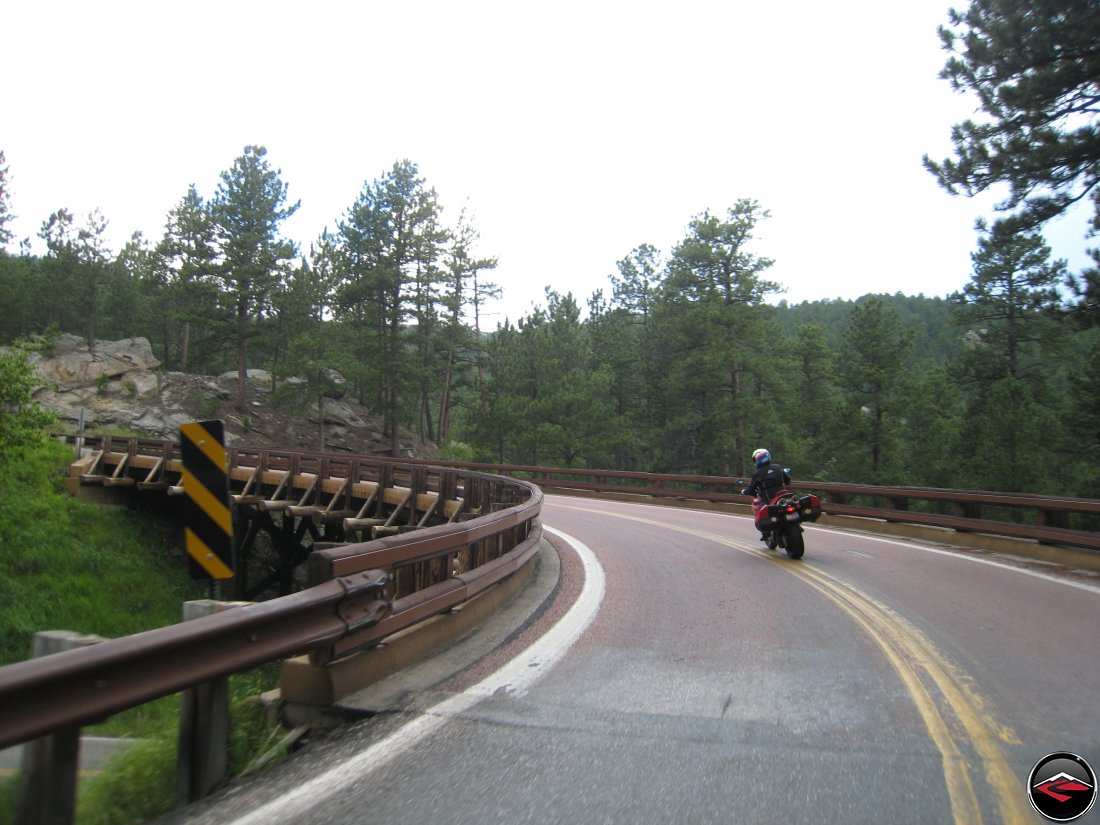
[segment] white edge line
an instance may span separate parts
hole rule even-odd
[[[1100,586],[1069,580],[1045,573],[1016,566],[992,559],[978,557],[965,553],[963,547],[957,550],[937,548],[919,539],[905,541],[884,537],[877,534],[824,525],[807,526],[807,532],[821,530],[850,536],[946,556],[961,560],[993,566],[1007,571],[1030,576],[1049,582],[1078,589],[1095,594],[1100,595]],[[696,510],[689,508],[676,508],[693,512],[700,512],[724,518],[751,520],[751,516],[719,511]],[[668,505],[658,505],[639,502],[621,502],[633,507],[652,508],[656,510],[667,509]],[[1021,560],[1028,561],[1025,557],[1020,556]]]
[[[466,711],[487,697],[502,691],[514,696],[520,696],[561,659],[592,622],[598,611],[604,595],[605,581],[603,570],[591,549],[582,542],[555,529],[543,526],[544,531],[551,533],[570,544],[580,557],[585,575],[582,590],[576,601],[554,626],[518,656],[484,679],[466,690],[435,705],[423,714],[344,762],[252,810],[242,817],[229,821],[226,825],[255,825],[297,820],[325,794],[335,793],[352,782],[358,781],[400,755],[442,726],[447,720]]]
[[[909,542],[886,538],[877,535],[823,526],[820,529],[875,541],[950,557],[966,561],[993,566],[1008,571],[1030,576],[1053,583],[1075,588],[1100,595],[1100,587],[1086,583],[1073,581],[1039,571],[1022,568],[997,560],[978,557],[959,551],[934,547],[915,539]],[[1021,560],[1028,561],[1027,557],[1020,556]]]

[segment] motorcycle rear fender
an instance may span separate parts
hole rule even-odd
[[[756,527],[764,533],[783,524],[792,524],[787,518],[786,507],[795,502],[788,492],[784,491],[773,499],[773,503],[754,511],[754,522]],[[802,521],[802,512],[799,508],[798,513],[800,517],[798,521]]]
[[[803,495],[795,501],[787,491],[782,491],[773,502],[765,507],[754,508],[754,522],[757,529],[763,532],[773,529],[780,524],[792,524],[785,517],[785,506],[788,501],[793,501],[797,505],[799,516],[799,522],[812,522],[817,521],[821,514],[821,506],[819,497],[812,494]]]

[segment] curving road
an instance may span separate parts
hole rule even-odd
[[[542,517],[562,560],[562,585],[554,607],[541,621],[536,646],[477,670],[416,697],[403,712],[376,717],[324,748],[189,811],[179,821],[233,823],[630,823],[1033,823],[1042,821],[1030,806],[1024,786],[1034,762],[1054,751],[1074,751],[1100,769],[1100,584],[1094,573],[811,526],[806,532],[807,556],[799,563],[763,549],[748,518],[694,510],[547,496]],[[1100,822],[1097,808],[1078,822]]]

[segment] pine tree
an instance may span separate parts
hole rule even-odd
[[[423,417],[429,409],[429,366],[437,330],[441,269],[438,265],[447,236],[439,224],[440,208],[435,190],[427,186],[414,162],[400,160],[383,178],[365,183],[360,195],[340,223],[338,242],[341,258],[340,309],[344,322],[351,325],[357,338],[358,355],[365,368],[356,378],[361,402],[368,386],[375,388],[374,407],[381,412],[391,451],[397,454],[399,425],[408,419],[406,397],[416,402],[415,418],[433,430]],[[411,318],[417,321],[412,355],[407,351],[405,322]]]
[[[799,458],[798,474],[803,477],[829,477],[834,438],[834,422],[839,403],[836,356],[826,344],[825,330],[818,324],[799,326],[790,348],[795,367],[792,373],[792,383],[783,396],[786,403],[782,407],[788,411],[783,417],[791,424],[793,454],[784,460],[792,462]]]
[[[924,164],[949,192],[973,195],[1007,183],[1009,194],[997,208],[1013,211],[1017,228],[1033,229],[1090,196],[1094,204],[1094,231],[1100,230],[1100,61],[1100,19],[1095,0],[973,0],[965,12],[950,10],[949,25],[939,29],[944,47],[951,55],[940,75],[956,90],[976,94],[985,119],[956,124],[951,132],[956,156],[936,162],[925,156]],[[1097,268],[1082,273],[1083,286],[1079,285],[1083,314],[1094,321],[1100,316],[1096,303],[1100,293]]]
[[[176,206],[168,212],[163,238],[157,245],[148,290],[161,298],[161,311],[155,317],[156,332],[149,335],[156,341],[165,361],[181,371],[191,370],[194,353],[208,348],[217,328],[228,324],[227,317],[212,317],[212,311],[219,307],[217,271],[218,258],[217,231],[210,209],[192,184]],[[198,368],[209,368],[209,358],[196,358]]]
[[[761,276],[773,261],[754,254],[750,248],[756,224],[769,216],[756,201],[743,199],[727,210],[724,220],[707,212],[690,221],[687,236],[673,249],[654,314],[664,356],[661,368],[663,387],[657,391],[668,414],[668,427],[664,437],[672,452],[667,458],[672,465],[688,471],[743,474],[750,451],[749,438],[772,424],[768,417],[771,405],[766,383],[772,378],[770,343],[779,338],[779,330],[769,326],[772,312],[764,303],[765,296],[779,288]]]
[[[476,395],[482,398],[482,354],[480,320],[481,308],[489,295],[499,295],[499,287],[483,278],[481,273],[495,269],[498,262],[496,258],[478,258],[474,250],[479,237],[463,210],[445,255],[446,280],[441,301],[444,313],[442,335],[445,360],[439,406],[438,425],[438,437],[441,444],[450,438],[457,385],[460,381],[466,356],[472,353],[476,368]],[[466,325],[467,311],[472,312],[472,328]]]
[[[4,151],[0,149],[0,256],[6,255],[5,248],[12,240],[14,235],[9,227],[11,222],[15,217],[11,210],[11,199],[9,169],[6,163]]]
[[[221,173],[221,182],[211,205],[211,213],[216,230],[219,258],[216,274],[221,283],[223,301],[232,314],[229,337],[235,343],[238,379],[237,409],[244,412],[248,362],[248,342],[258,331],[259,321],[270,312],[272,295],[296,251],[294,244],[280,236],[280,225],[297,210],[299,203],[287,206],[287,185],[280,178],[280,171],[269,166],[263,146],[246,146],[231,168]]]
[[[42,224],[39,235],[46,243],[47,253],[38,270],[37,295],[41,313],[43,328],[54,326],[62,330],[69,331],[78,329],[84,308],[74,305],[73,296],[80,294],[77,272],[79,268],[77,229],[74,216],[69,210],[62,208],[51,214]]]
[[[885,310],[881,297],[872,296],[856,304],[846,332],[840,358],[840,375],[845,394],[847,431],[837,446],[843,447],[839,476],[851,480],[858,479],[871,483],[886,483],[899,481],[900,465],[899,441],[908,389],[906,363],[913,339],[912,331],[902,325],[895,310]]]
[[[978,221],[978,230],[984,233],[972,258],[974,271],[971,281],[951,299],[957,305],[956,323],[966,327],[970,348],[962,360],[972,380],[987,384],[1006,376],[1016,379],[1040,377],[1042,370],[1042,349],[1059,335],[1060,327],[1054,319],[1060,304],[1058,285],[1065,276],[1065,262],[1049,260],[1050,251],[1038,231],[1019,231],[1012,223],[1001,220],[989,227],[984,221]]]
[[[1073,491],[1076,495],[1100,499],[1100,335],[1094,335],[1090,346],[1084,349],[1082,358],[1074,362],[1074,380],[1070,384],[1070,406],[1068,418],[1068,430],[1071,434],[1072,446],[1070,456],[1074,468]]]
[[[326,398],[339,396],[343,390],[338,385],[336,375],[341,353],[340,338],[330,320],[336,292],[338,255],[332,238],[326,230],[311,247],[308,256],[289,272],[289,277],[275,297],[277,338],[284,343],[279,360],[273,366],[275,376],[281,378],[293,377],[301,379],[301,383],[284,383],[279,390],[280,397],[293,396],[294,401],[305,401],[312,405],[318,424],[318,451],[326,450]]]

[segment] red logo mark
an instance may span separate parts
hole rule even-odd
[[[1061,802],[1065,802],[1071,799],[1073,793],[1092,790],[1090,786],[1063,772],[1035,786],[1035,789]]]

